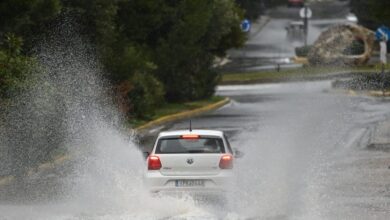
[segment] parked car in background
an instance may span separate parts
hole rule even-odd
[[[303,7],[304,5],[304,0],[288,0],[288,7]]]

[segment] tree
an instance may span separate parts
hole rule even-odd
[[[244,11],[245,18],[247,18],[253,20],[257,19],[260,15],[264,14],[267,8],[275,7],[281,5],[285,5],[287,2],[287,0],[236,0],[236,2]]]
[[[350,0],[350,4],[352,12],[355,13],[359,20],[359,23],[373,30],[377,28],[382,25],[390,26],[390,12],[389,14],[390,6],[390,2],[381,0],[369,0],[371,1],[363,0]]]
[[[245,11],[245,17],[252,20],[256,19],[259,15],[263,14],[265,9],[265,1],[263,0],[236,0],[237,4]]]
[[[168,101],[178,101],[198,99],[208,97],[213,94],[215,86],[219,76],[211,68],[215,55],[223,55],[227,48],[236,47],[240,46],[244,41],[244,35],[239,29],[240,19],[241,21],[239,10],[233,1],[216,0],[212,1],[205,0],[197,1],[184,0],[176,7],[175,18],[170,31],[165,38],[161,39],[154,56],[154,60],[158,67],[155,74],[164,84]],[[229,38],[234,40],[228,41]]]
[[[23,41],[21,37],[18,37],[13,34],[7,34],[4,41],[3,45],[4,49],[0,49],[0,98],[10,98],[15,92],[24,88],[28,82],[28,78],[32,76],[36,63],[34,59],[21,55],[22,45],[23,47]]]
[[[186,0],[177,1],[172,0],[39,0],[5,0],[0,5],[0,13],[1,21],[0,34],[8,32],[21,36],[26,45],[20,49],[24,55],[31,48],[35,39],[40,39],[50,35],[50,30],[61,28],[61,23],[73,22],[79,26],[78,31],[90,42],[103,66],[107,77],[116,85],[120,85],[126,81],[133,81],[132,84],[144,85],[142,91],[154,91],[146,87],[162,85],[154,94],[161,94],[162,88],[166,89],[165,96],[168,101],[179,101],[199,99],[211,96],[218,81],[218,75],[212,68],[215,56],[223,56],[229,48],[241,46],[245,40],[245,36],[239,28],[243,13],[234,0],[200,0],[196,1]],[[141,83],[147,78],[158,81],[153,84]],[[135,74],[145,74],[143,77],[134,77]],[[48,26],[49,31],[42,31]],[[136,93],[147,96],[151,94]],[[161,100],[157,96],[155,100]]]
[[[60,0],[2,0],[0,3],[0,40],[4,39],[4,35],[8,33],[13,33],[23,38],[25,43],[25,47],[29,48],[32,46],[33,36],[34,35],[43,31],[44,24],[60,13],[61,9],[61,5]]]

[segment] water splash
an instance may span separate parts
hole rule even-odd
[[[31,88],[14,97],[13,103],[6,113],[6,124],[12,127],[1,126],[6,137],[0,144],[10,155],[11,160],[1,165],[2,172],[18,176],[16,180],[7,192],[7,196],[2,198],[0,207],[1,219],[151,219],[175,216],[179,217],[208,216],[213,215],[197,207],[191,198],[153,197],[142,187],[142,174],[145,166],[143,157],[124,123],[125,119],[117,110],[110,85],[103,78],[102,68],[96,58],[95,51],[91,44],[78,34],[77,26],[68,21],[60,25],[38,45],[35,53],[41,67],[39,73],[31,79]],[[60,155],[67,155],[67,159],[48,169],[43,169],[41,164]]]

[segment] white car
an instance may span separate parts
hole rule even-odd
[[[232,170],[234,166],[234,155],[239,158],[242,154],[238,151],[234,152],[223,132],[212,130],[183,130],[179,131],[170,131],[160,133],[156,141],[153,149],[147,158],[147,169],[145,173],[144,180],[145,184],[151,192],[179,192],[210,193],[214,192],[218,193],[223,192],[227,189],[233,175]]]

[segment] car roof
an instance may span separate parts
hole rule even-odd
[[[202,136],[202,135],[209,136],[214,136],[223,137],[223,133],[222,131],[214,130],[191,130],[193,131],[185,130],[176,130],[174,131],[165,131],[160,133],[158,137],[173,136],[177,136],[189,134],[196,134]]]

